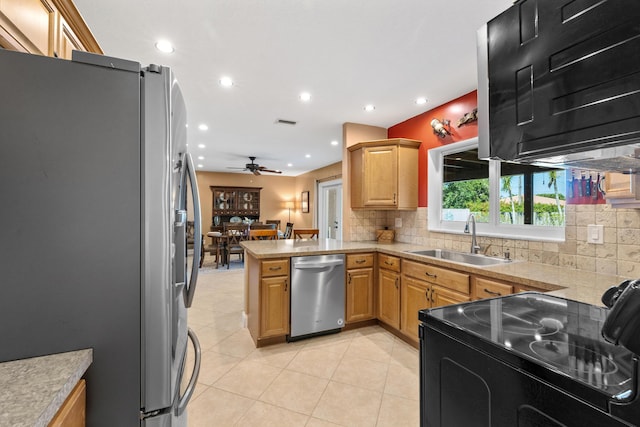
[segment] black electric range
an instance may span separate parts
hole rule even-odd
[[[469,426],[513,427],[542,426],[627,426],[640,424],[640,400],[637,396],[638,376],[637,356],[620,346],[615,346],[604,341],[600,332],[609,310],[600,307],[539,293],[528,292],[519,294],[420,311],[421,395],[421,425],[446,427]]]

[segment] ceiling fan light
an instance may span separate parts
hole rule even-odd
[[[233,84],[233,80],[230,77],[226,76],[224,76],[220,78],[219,83],[222,87],[232,87],[234,83]]]

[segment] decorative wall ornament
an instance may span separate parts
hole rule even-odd
[[[477,113],[477,108],[474,108],[473,111],[467,113],[457,121],[457,127],[460,127],[464,125],[478,120]]]
[[[450,120],[444,119],[441,121],[435,118],[431,122],[431,126],[433,129],[434,134],[438,135],[439,137],[444,138],[451,134],[451,129]]]
[[[301,212],[304,213],[309,213],[309,191],[303,191],[301,194]]]

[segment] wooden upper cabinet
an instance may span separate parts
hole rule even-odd
[[[418,149],[421,143],[420,141],[404,139],[390,139],[358,143],[348,148],[350,152],[351,207],[355,209],[360,208],[392,209],[405,210],[416,209],[418,205]]]
[[[102,50],[71,0],[0,0],[0,47],[23,52],[48,56],[55,56],[70,59],[72,50],[82,50],[102,54]]]

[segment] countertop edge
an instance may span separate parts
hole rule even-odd
[[[518,260],[508,263],[489,266],[477,266],[436,258],[413,254],[406,251],[432,249],[431,247],[397,242],[381,244],[374,241],[346,242],[328,239],[312,240],[291,240],[287,241],[247,241],[241,243],[247,253],[258,260],[274,258],[342,253],[376,252],[399,257],[416,262],[423,262],[493,279],[509,282],[515,285],[527,286],[549,292],[567,298],[600,305],[599,297],[606,288],[617,285],[628,277],[565,268],[560,266]],[[589,292],[589,297],[581,297],[582,291]]]
[[[93,348],[72,351],[9,361],[0,363],[0,397],[0,427],[46,427],[54,417],[93,361]]]
[[[79,355],[78,364],[75,370],[56,394],[51,402],[44,410],[36,422],[35,426],[47,426],[59,410],[78,382],[91,364],[93,359],[93,349],[77,350]]]

